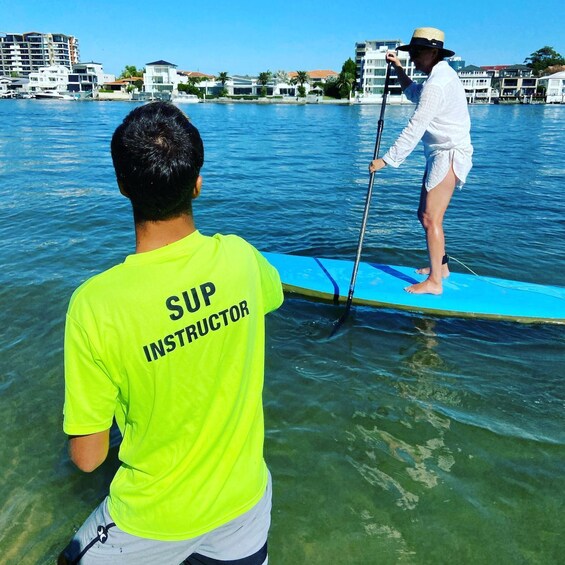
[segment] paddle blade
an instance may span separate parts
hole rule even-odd
[[[339,319],[334,322],[332,330],[330,334],[330,338],[334,337],[340,329],[347,318],[349,314],[350,308],[350,302],[348,302],[346,306],[345,312],[343,314]]]

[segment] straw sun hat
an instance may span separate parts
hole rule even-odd
[[[423,48],[434,48],[438,49],[443,57],[448,57],[453,56],[455,52],[444,48],[444,32],[438,29],[429,27],[416,28],[409,44],[398,47],[398,50],[404,51],[408,51],[412,49]]]

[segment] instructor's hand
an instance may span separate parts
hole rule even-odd
[[[372,161],[371,162],[369,166],[369,171],[372,173],[376,172],[382,169],[386,166],[386,162],[381,158],[379,158]]]

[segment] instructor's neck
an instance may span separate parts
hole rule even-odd
[[[196,231],[193,219],[190,215],[186,214],[169,220],[161,221],[149,221],[135,224],[136,242],[136,253],[142,253],[154,250],[169,245],[186,237]]]

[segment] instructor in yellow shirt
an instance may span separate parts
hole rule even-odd
[[[262,396],[264,371],[265,315],[281,305],[283,297],[279,274],[254,247],[235,235],[206,237],[197,231],[192,214],[192,201],[201,192],[204,151],[200,135],[184,114],[172,104],[157,102],[135,108],[113,134],[111,151],[119,189],[132,203],[137,248],[124,262],[86,281],[72,295],[66,318],[64,432],[68,434],[72,461],[85,472],[94,471],[108,456],[110,427],[115,419],[123,437],[119,452],[120,466],[110,486],[109,494],[81,527],[59,558],[59,563],[157,564],[259,565],[267,562],[267,535],[270,522],[271,496],[270,476],[263,457],[264,430]]]

